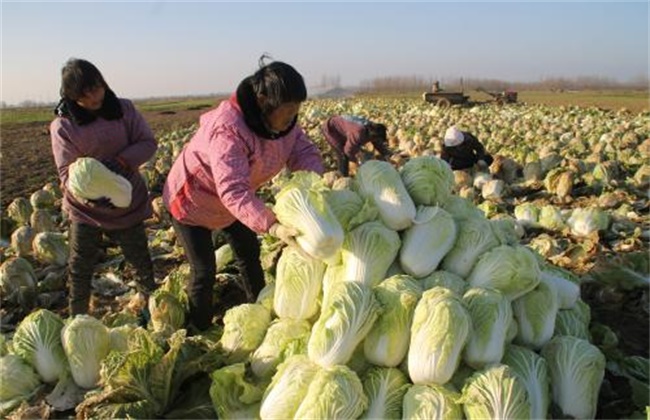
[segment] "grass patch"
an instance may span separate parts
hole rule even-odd
[[[35,123],[49,123],[54,118],[53,105],[48,107],[22,108],[7,108],[0,110],[0,124],[3,126],[12,124]]]
[[[176,112],[180,111],[206,109],[216,106],[223,98],[213,97],[206,98],[177,99],[171,100],[159,100],[133,101],[138,109],[143,112]]]
[[[140,112],[165,112],[170,114],[181,111],[207,109],[215,106],[224,98],[220,97],[202,97],[202,98],[168,99],[134,100],[134,104]],[[5,108],[0,110],[0,125],[3,126],[17,124],[42,123],[50,123],[54,117],[53,109],[55,105],[53,104],[48,106],[38,107],[12,108]]]

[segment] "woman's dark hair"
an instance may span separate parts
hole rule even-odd
[[[371,123],[368,127],[368,133],[372,136],[381,138],[385,140],[386,138],[387,132],[387,128],[384,124],[378,123]]]
[[[261,111],[266,114],[276,109],[283,104],[291,102],[302,102],[306,100],[307,96],[307,90],[303,78],[299,72],[290,65],[283,62],[275,61],[263,66],[263,61],[266,56],[262,56],[260,63],[261,67],[252,77],[252,86],[254,91],[257,96],[264,96],[265,100]]]
[[[60,93],[61,97],[74,101],[82,97],[86,91],[90,90],[98,86],[102,86],[108,90],[108,86],[101,73],[93,64],[86,60],[74,58],[70,58],[66,63],[62,69],[61,74],[61,84]]]

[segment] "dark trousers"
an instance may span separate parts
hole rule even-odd
[[[136,283],[138,291],[149,294],[156,289],[153,266],[148,247],[147,238],[143,222],[132,227],[119,230],[106,230],[102,228],[75,222],[71,222],[68,239],[70,252],[68,261],[69,279],[69,303],[70,315],[84,314],[88,312],[92,286],[92,278],[103,233],[120,246],[124,255],[125,260],[134,268],[136,276]]]
[[[200,330],[204,330],[210,327],[214,313],[213,291],[215,282],[216,271],[215,246],[212,240],[212,230],[203,227],[186,225],[172,218],[172,225],[183,248],[190,267],[190,276],[187,291],[189,298],[190,320],[193,325]],[[223,229],[227,240],[234,252],[253,295],[256,297],[265,285],[264,274],[260,260],[260,244],[256,233],[237,220],[231,225]]]
[[[334,150],[336,157],[338,166],[338,170],[341,174],[342,176],[347,177],[349,176],[349,160],[347,156],[343,153],[336,150]]]

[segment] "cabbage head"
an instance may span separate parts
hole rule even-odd
[[[44,189],[34,191],[30,197],[30,204],[34,210],[39,209],[52,209],[56,198],[52,192]]]
[[[34,229],[29,226],[19,226],[11,235],[11,246],[15,251],[17,256],[22,257],[29,256],[32,252],[32,241],[34,237],[35,233]]]
[[[418,278],[425,277],[434,271],[445,256],[453,248],[457,234],[457,225],[450,213],[439,207],[433,207],[419,206],[416,215],[413,225],[405,230],[399,255],[400,264],[406,273]]]
[[[64,325],[63,320],[56,314],[46,309],[38,309],[27,316],[22,320],[16,329],[13,339],[14,352],[30,364],[36,371],[44,383],[54,383],[59,380],[68,368],[68,363],[61,340],[61,331]]]
[[[371,199],[378,208],[380,218],[386,226],[395,231],[406,229],[412,224],[416,214],[416,207],[403,182],[398,171],[389,162],[370,160],[360,166],[357,172],[356,177],[361,195]]]
[[[482,370],[478,371],[467,380],[462,390],[462,396],[459,402],[463,405],[464,414],[468,420],[481,419],[531,419],[531,405],[525,385],[513,369],[506,365],[498,364],[489,366]]]
[[[306,393],[295,414],[294,418],[299,419],[351,419],[358,418],[366,409],[368,405],[368,397],[364,394],[363,386],[357,374],[345,365],[337,365],[331,367],[321,368],[317,371],[308,388]]]
[[[551,205],[546,205],[541,207],[538,218],[538,224],[543,227],[549,230],[556,231],[560,231],[566,227],[566,225],[560,209],[555,206]]]
[[[30,216],[30,224],[33,229],[35,233],[42,232],[54,232],[57,230],[51,211],[46,209],[35,209]]]
[[[372,287],[384,280],[388,269],[398,254],[401,244],[398,233],[388,228],[382,223],[378,221],[370,221],[357,227],[346,235],[341,251],[341,256],[343,267],[343,280],[359,282]]]
[[[67,320],[61,332],[62,343],[74,381],[80,387],[86,389],[96,388],[100,378],[100,371],[101,363],[110,351],[110,336],[107,327],[100,321],[90,315],[78,315]]]
[[[327,202],[338,220],[345,231],[349,231],[362,224],[368,221],[376,220],[378,216],[378,210],[369,199],[362,199],[360,195],[356,192],[348,189],[342,189],[340,190],[333,190],[325,192]]]
[[[299,233],[296,240],[303,250],[316,259],[327,260],[334,257],[338,251],[343,241],[344,233],[342,227],[326,200],[325,191],[326,189],[321,178],[316,174],[304,171],[298,171],[293,174],[290,180],[283,184],[281,189],[276,195],[273,210],[277,217],[279,222],[289,227],[295,228]]]
[[[559,308],[559,303],[556,289],[546,281],[542,280],[535,289],[514,300],[512,304],[513,311],[518,325],[518,332],[514,342],[536,350],[540,349],[544,344],[550,340],[554,332],[556,318]]]
[[[466,282],[458,275],[448,271],[438,270],[419,280],[421,282],[423,291],[428,290],[436,286],[444,287],[449,289],[456,293],[457,295],[462,296],[465,292],[468,286]]]
[[[508,345],[502,361],[502,363],[509,366],[525,385],[531,405],[531,418],[536,419],[546,419],[550,403],[550,387],[548,365],[545,359],[533,351],[524,347],[513,345]]]
[[[472,333],[464,349],[463,360],[466,364],[476,369],[482,368],[487,365],[501,362],[505,348],[509,326],[513,321],[513,315],[510,301],[501,293],[495,289],[471,288],[463,295],[463,301],[466,305],[472,321]]]
[[[185,324],[185,308],[175,295],[170,292],[159,288],[150,295],[148,302],[148,306],[151,316],[151,325],[154,332],[161,332],[169,336],[177,330],[183,328]]]
[[[435,206],[441,205],[447,201],[451,195],[455,183],[454,174],[451,168],[447,162],[435,156],[427,155],[429,156],[418,156],[408,160],[400,169],[400,175],[405,186],[416,205]]]
[[[460,398],[460,394],[449,385],[426,384],[415,384],[410,386],[404,397],[403,404],[403,419],[426,420],[435,419],[446,420],[461,419],[463,415],[462,407],[456,401]]]
[[[21,257],[10,257],[0,265],[0,290],[2,297],[3,303],[7,302],[18,304],[24,308],[30,309],[34,302],[36,294],[36,286],[37,280],[35,272],[29,261]]]
[[[33,208],[29,200],[23,197],[18,197],[13,200],[7,207],[7,213],[9,218],[13,220],[19,225],[28,225],[30,221],[30,217],[33,210]]]
[[[307,392],[309,386],[316,374],[321,369],[318,365],[310,361],[306,355],[294,355],[289,357],[279,365],[270,385],[266,388],[259,413],[262,420],[284,420],[288,418],[294,418],[295,414],[304,398]]]
[[[442,207],[458,221],[476,217],[484,218],[484,212],[479,209],[468,199],[456,195],[452,195],[443,203]]]
[[[270,325],[261,344],[252,354],[250,358],[250,363],[253,373],[259,378],[270,378],[275,372],[278,365],[285,359],[294,354],[302,354],[306,353],[307,342],[311,331],[311,325],[308,321],[288,318],[277,318]]]
[[[555,321],[554,336],[572,336],[590,341],[591,341],[591,336],[589,328],[589,324],[585,323],[576,307],[572,309],[559,310]]]
[[[541,279],[549,283],[556,289],[558,296],[559,309],[570,309],[574,307],[580,296],[580,281],[576,275],[565,269],[554,265],[545,261],[540,261]]]
[[[106,167],[99,161],[93,158],[87,157],[80,157],[69,166],[67,186],[68,190],[76,197],[81,200],[95,200],[103,197],[107,197],[115,207],[125,208],[130,206],[132,198],[132,185],[127,179],[113,172]]]
[[[539,207],[535,204],[527,202],[525,202],[515,206],[514,211],[515,218],[525,227],[534,227],[538,226],[538,223],[540,211]]]
[[[445,256],[440,265],[441,269],[456,274],[462,278],[466,279],[481,255],[491,249],[497,247],[500,243],[493,230],[489,220],[481,216],[463,220],[458,223],[458,232],[453,246]]]
[[[235,363],[216,370],[210,374],[212,381],[209,391],[213,406],[218,418],[223,419],[247,419],[256,417],[259,410],[261,400],[264,392],[262,386],[255,383],[246,374],[246,369],[244,363]]]
[[[446,384],[450,379],[461,361],[461,353],[472,332],[471,318],[464,304],[456,294],[450,290],[443,287],[435,287],[424,292],[415,309],[414,317],[411,329],[411,336],[408,354],[408,371],[412,382],[416,384]]]
[[[334,282],[331,287],[328,305],[322,308],[320,316],[314,325],[308,343],[308,354],[310,359],[324,367],[345,364],[349,361],[358,344],[365,338],[380,314],[381,308],[371,288],[361,283],[348,281]]]
[[[65,234],[52,232],[39,232],[34,237],[32,244],[35,258],[40,261],[48,264],[52,264],[61,267],[66,265],[69,254],[69,250]]]
[[[597,409],[598,395],[604,377],[606,360],[601,351],[595,346],[585,340],[569,336],[558,336],[553,338],[542,348],[541,355],[547,361],[549,368],[553,402],[558,405],[564,415],[582,419],[594,419]]]
[[[371,367],[365,374],[362,379],[362,384],[366,395],[368,396],[369,402],[367,410],[362,414],[361,419],[402,419],[402,404],[404,396],[410,385],[407,376],[397,368]]]
[[[608,213],[595,207],[593,208],[574,208],[567,222],[569,226],[572,234],[580,237],[584,237],[607,229],[610,223],[610,217]]]
[[[282,252],[277,264],[273,305],[275,313],[282,318],[308,319],[317,314],[319,307],[318,298],[322,289],[325,265],[321,260],[307,256],[292,247],[285,247]]]
[[[467,278],[468,283],[474,287],[489,287],[497,289],[512,301],[519,297],[524,295],[533,289],[539,284],[541,275],[539,266],[533,251],[522,245],[500,245],[481,255]]]
[[[29,364],[28,364],[20,357],[12,353],[0,357],[0,389],[0,412],[3,416],[13,408],[34,395],[39,387],[40,383],[39,377]]]
[[[251,353],[261,344],[271,321],[271,313],[267,308],[260,304],[255,304],[245,303],[231,308],[227,310],[223,318],[224,327],[222,336],[220,340],[223,349],[227,355],[227,361],[229,364],[242,362],[246,360]]]
[[[383,310],[374,324],[363,342],[365,358],[376,366],[393,367],[398,366],[407,354],[410,337],[410,328],[416,306],[422,292],[419,284],[411,277],[407,275],[396,275],[386,279],[374,288],[375,295]]]

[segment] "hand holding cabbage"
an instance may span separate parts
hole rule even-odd
[[[282,241],[288,245],[293,245],[297,246],[295,238],[299,233],[297,229],[291,227],[285,226],[280,223],[274,223],[269,230],[269,234],[278,238]]]

